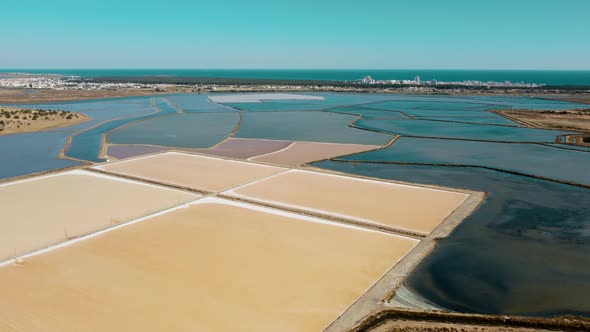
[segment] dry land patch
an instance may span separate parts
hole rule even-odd
[[[111,98],[115,98],[139,96],[146,96],[176,92],[185,92],[176,90],[166,91],[157,91],[154,89],[131,89],[109,90],[62,90],[40,89],[10,89],[0,88],[0,103],[7,104],[23,104],[81,100]]]
[[[0,106],[0,135],[7,134],[34,132],[55,128],[68,126],[87,121],[89,119],[86,115],[79,113],[60,110],[46,110],[28,109],[10,108]]]
[[[563,130],[584,132],[583,134],[565,135],[566,143],[585,146],[590,146],[590,108],[586,109],[580,109],[553,111],[523,110],[505,110],[495,111],[496,113],[529,127]]]

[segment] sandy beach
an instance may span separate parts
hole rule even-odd
[[[225,195],[288,208],[313,211],[324,214],[346,219],[366,222],[427,235],[435,228],[450,214],[466,200],[467,194],[382,182],[296,170],[292,170],[255,183],[224,192]]]
[[[252,209],[248,206],[216,199],[200,202],[63,248],[25,259],[22,263],[0,268],[0,330],[35,331],[181,331],[321,331],[360,296],[397,261],[416,245],[416,240],[329,223],[263,208]]]
[[[0,198],[2,202],[2,217],[0,221],[0,261],[55,244],[80,235],[95,231],[197,199],[200,195],[174,190],[77,170],[0,185]]]

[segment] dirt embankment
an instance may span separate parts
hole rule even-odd
[[[0,107],[0,135],[40,131],[48,129],[67,126],[87,121],[89,119],[86,115],[79,113],[60,110],[46,110],[26,109],[10,108]]]
[[[590,331],[590,321],[575,317],[539,318],[484,315],[470,314],[463,314],[439,312],[424,312],[409,310],[384,309],[368,317],[354,328],[350,332],[374,332],[409,331],[452,332],[456,331],[469,332],[497,331],[508,332],[551,331]]]
[[[529,127],[551,129],[580,132],[580,134],[564,135],[566,143],[584,146],[590,146],[590,108],[579,109],[552,111],[524,110],[498,110],[493,112]]]
[[[147,96],[151,95],[181,92],[186,92],[175,89],[163,91],[156,91],[156,89],[132,89],[110,90],[48,90],[42,89],[37,90],[29,89],[4,89],[0,88],[0,104],[21,104],[53,102],[83,100],[107,98],[114,98],[140,96]]]

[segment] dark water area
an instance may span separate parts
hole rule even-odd
[[[544,316],[571,314],[590,316],[590,189],[475,168],[369,164],[327,161],[313,165],[321,168],[374,177],[420,183],[462,188],[487,192],[487,197],[484,203],[447,238],[440,241],[435,251],[420,264],[405,283],[407,287],[429,300],[448,309],[463,312]]]

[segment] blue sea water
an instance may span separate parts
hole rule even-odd
[[[0,69],[0,72],[21,72],[59,74],[78,76],[87,78],[111,76],[167,76],[190,77],[226,78],[265,79],[303,80],[338,81],[362,79],[367,74],[378,80],[388,80],[392,79],[405,80],[410,80],[419,75],[422,80],[455,81],[473,80],[502,82],[507,81],[545,84],[552,85],[571,85],[590,86],[590,71],[554,70],[440,70],[410,69],[389,69],[385,70],[379,69]]]

